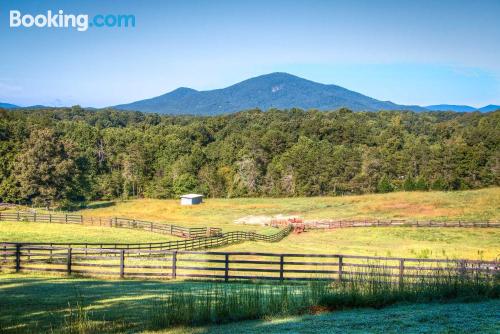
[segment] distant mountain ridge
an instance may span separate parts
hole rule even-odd
[[[173,114],[213,115],[240,111],[246,109],[259,108],[265,110],[272,108],[284,109],[289,108],[332,110],[344,107],[356,111],[401,110],[426,111],[421,106],[415,106],[399,105],[389,101],[381,101],[336,85],[326,85],[301,78],[290,74],[278,72],[252,78],[225,88],[206,91],[199,91],[189,88],[180,88],[160,96],[149,99],[113,106],[118,109]]]
[[[465,112],[474,112],[472,111],[488,112],[498,110],[500,109],[500,105],[488,105],[481,108],[475,108],[470,106],[464,105],[456,105],[442,104],[440,105],[435,105],[425,106],[424,108],[430,111],[444,111]]]
[[[19,106],[12,104],[8,103],[4,103],[0,102],[0,108],[8,109],[15,108],[19,108]]]
[[[381,101],[336,85],[319,83],[305,79],[287,73],[277,72],[251,78],[225,88],[203,91],[199,91],[191,88],[181,87],[160,96],[110,107],[122,110],[136,111],[178,115],[197,115],[206,116],[230,113],[256,108],[267,110],[271,108],[283,109],[298,108],[304,109],[333,110],[345,108],[357,111],[401,110],[419,111],[440,111],[471,112],[475,111],[488,112],[500,109],[500,105],[490,105],[479,108],[464,105],[442,104],[423,107],[415,105],[401,105],[388,101]],[[0,103],[0,108],[11,109],[41,109],[50,107],[39,105],[23,107],[7,103]],[[96,108],[84,108],[89,110]]]

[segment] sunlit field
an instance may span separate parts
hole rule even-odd
[[[178,200],[166,200],[144,199],[98,203],[94,203],[89,209],[76,212],[87,216],[100,217],[112,217],[116,216],[193,226],[208,226],[221,227],[225,230],[258,230],[260,227],[238,225],[233,223],[236,219],[250,215],[298,215],[306,219],[349,219],[353,218],[366,219],[373,219],[446,220],[500,220],[500,187],[480,190],[452,192],[401,192],[395,193],[337,197],[289,198],[246,198],[224,199],[205,199],[204,204],[193,206],[180,206]]]
[[[73,224],[43,223],[21,222],[0,222],[0,241],[11,242],[47,242],[76,243],[122,243],[163,242],[173,240],[180,240],[174,236],[151,233],[146,231],[104,227],[84,226]]]
[[[357,329],[361,332],[372,331],[381,333],[394,330],[410,333],[419,333],[424,325],[430,332],[452,331],[458,333],[480,332],[495,333],[500,329],[494,309],[498,309],[498,288],[492,287],[488,295],[474,300],[475,288],[468,292],[466,299],[477,303],[402,305],[390,306],[378,311],[372,309],[329,312],[321,307],[304,311],[301,300],[293,309],[282,308],[283,301],[269,300],[268,310],[251,304],[251,294],[277,286],[264,282],[256,286],[250,282],[217,283],[219,287],[233,291],[253,291],[248,296],[249,307],[230,315],[237,318],[225,319],[225,309],[210,309],[225,322],[249,319],[258,319],[219,326],[209,325],[210,321],[184,320],[188,326],[171,326],[169,315],[200,314],[208,310],[188,311],[171,310],[160,302],[165,296],[181,292],[173,307],[182,307],[186,303],[192,303],[191,295],[202,296],[213,290],[214,283],[178,279],[165,281],[100,279],[69,277],[59,274],[0,273],[0,332],[13,333],[35,333],[42,332],[65,333],[69,330],[80,333],[121,332],[178,334],[185,333],[248,333],[317,332],[332,333]],[[334,219],[396,219],[445,221],[450,220],[498,220],[500,216],[500,187],[481,190],[449,193],[441,192],[406,192],[386,194],[342,197],[296,198],[207,199],[201,206],[182,207],[177,200],[159,200],[143,199],[124,201],[92,203],[87,209],[76,212],[87,217],[124,217],[189,226],[206,226],[221,227],[224,231],[239,230],[251,230],[268,234],[278,231],[271,227],[235,224],[234,220],[249,215],[297,215],[309,220]],[[278,243],[246,242],[216,249],[223,251],[241,251],[278,253],[341,254],[421,258],[455,258],[494,260],[500,257],[500,228],[454,228],[368,227],[309,231],[297,234],[292,233]],[[0,222],[0,240],[13,242],[114,243],[160,242],[179,239],[175,237],[140,230],[52,223]],[[386,293],[379,292],[365,300],[376,303],[386,303]],[[394,297],[399,301],[406,298],[406,292]],[[448,291],[441,291],[431,298],[443,298],[439,293],[447,295]],[[356,307],[374,306],[370,304],[352,304]],[[455,296],[449,300],[460,301],[462,297]],[[410,302],[429,302],[418,298]],[[225,307],[236,301],[231,299]],[[279,309],[285,312],[272,313]]]
[[[151,333],[177,334],[226,333],[327,333],[350,332],[354,329],[360,333],[372,332],[379,333],[400,331],[406,333],[421,333],[424,325],[427,332],[480,333],[498,333],[499,327],[497,310],[500,306],[499,300],[494,298],[495,294],[489,287],[493,300],[486,295],[472,295],[473,291],[464,292],[463,298],[438,304],[417,294],[413,298],[421,299],[424,304],[387,304],[387,295],[366,291],[371,298],[361,299],[360,291],[347,287],[347,292],[353,293],[349,299],[338,299],[339,304],[359,298],[361,309],[329,312],[323,307],[294,311],[291,304],[287,307],[281,302],[277,304],[270,301],[260,300],[271,310],[255,309],[256,312],[270,312],[258,320],[222,325],[208,321],[186,326],[179,325],[167,326],[168,319],[203,317],[204,304],[200,303],[197,310],[188,311],[190,306],[174,304],[187,313],[170,312],[162,302],[165,297],[174,294],[186,299],[186,303],[192,302],[192,296],[200,296],[204,301],[206,292],[224,288],[232,297],[227,302],[239,297],[243,302],[255,293],[264,294],[274,288],[289,296],[291,291],[302,291],[298,285],[290,285],[285,289],[269,284],[234,283],[213,285],[213,283],[168,281],[108,280],[73,278],[64,278],[48,275],[30,275],[22,274],[12,275],[0,274],[0,329],[2,333]],[[228,303],[213,308],[213,315],[230,323],[240,317],[257,318],[252,313],[256,304],[232,305]],[[398,289],[391,289],[396,298],[406,298]],[[370,308],[379,302],[388,307],[381,309]]]
[[[348,228],[325,231],[319,230],[306,232],[299,234],[291,234],[278,243],[270,243],[246,242],[241,244],[231,245],[221,249],[228,251],[253,251],[257,250],[269,252],[286,253],[317,253],[340,254],[397,257],[426,258],[474,259],[493,260],[500,257],[500,230],[496,228],[421,228],[399,227],[369,227],[367,228]]]

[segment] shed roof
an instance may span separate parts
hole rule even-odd
[[[203,195],[199,194],[184,194],[186,195],[181,195],[180,198],[188,198],[190,199],[203,197]]]

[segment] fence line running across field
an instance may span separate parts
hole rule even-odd
[[[61,215],[47,214],[41,214],[29,212],[0,212],[0,221],[38,222],[49,223],[64,223],[97,226],[120,228],[139,229],[155,233],[171,235],[186,238],[195,238],[219,235],[223,231],[219,228],[207,227],[187,227],[169,224],[157,223],[133,219],[113,217],[114,218],[101,218],[85,217],[81,215],[77,215],[65,214]]]
[[[305,222],[273,221],[268,225],[276,227],[290,224],[297,227],[303,227],[305,231],[309,230],[330,229],[344,228],[363,227],[442,227],[474,228],[496,228],[500,227],[500,222],[496,221],[431,221],[433,220],[425,221],[391,220],[327,220],[329,221]]]
[[[130,249],[112,249],[69,247],[58,245],[6,243],[0,245],[0,269],[18,272],[54,272],[92,276],[130,278],[195,278],[225,280],[295,280],[299,281],[312,280],[331,280],[344,281],[377,280],[390,283],[417,283],[424,280],[470,275],[474,274],[476,278],[487,279],[497,279],[499,270],[497,261],[481,261],[357,256],[351,255],[251,253],[247,252],[209,252]]]

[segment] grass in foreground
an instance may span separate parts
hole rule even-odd
[[[253,319],[275,319],[293,315],[302,315],[348,308],[369,307],[379,308],[402,302],[422,302],[459,300],[464,301],[481,301],[499,297],[499,288],[497,283],[478,280],[473,277],[467,279],[445,278],[428,282],[424,285],[407,285],[399,286],[372,282],[365,284],[339,284],[313,283],[305,285],[278,285],[234,283],[230,284],[212,283],[121,281],[108,281],[84,279],[67,279],[38,276],[3,275],[0,284],[0,326],[5,333],[24,333],[47,331],[71,333],[130,332],[152,331],[172,329],[178,333],[205,332],[206,328],[200,328],[195,326],[232,322]],[[174,329],[183,325],[185,329]]]
[[[188,333],[199,334],[235,334],[257,334],[264,333],[271,334],[294,333],[323,334],[346,333],[375,333],[379,334],[396,333],[414,334],[431,333],[444,333],[467,334],[476,333],[495,334],[500,332],[500,321],[498,317],[498,310],[500,306],[500,299],[476,303],[414,304],[393,306],[379,310],[371,309],[350,310],[316,315],[309,315],[276,319],[272,319],[268,321],[247,321],[239,323],[193,329],[183,329],[153,332],[157,333],[182,334]]]
[[[89,226],[82,226],[75,224],[43,223],[21,222],[0,222],[0,242],[4,241],[15,242],[42,242],[83,243],[87,242],[92,243],[134,243],[163,242],[173,240],[178,240],[179,238],[168,235],[164,235],[145,231],[116,228]]]

